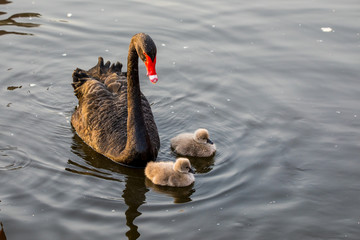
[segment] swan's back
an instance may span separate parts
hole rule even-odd
[[[88,71],[76,69],[73,74],[73,86],[75,90],[75,94],[78,98],[79,104],[72,116],[71,122],[76,132],[82,139],[86,143],[95,150],[115,161],[120,155],[125,148],[127,140],[127,119],[128,115],[127,102],[127,88],[126,73],[121,72],[122,65],[119,63],[111,65],[109,61],[104,65],[102,58],[99,58],[99,63]],[[150,139],[153,144],[156,154],[160,146],[160,142],[157,129],[149,103],[143,94],[141,94],[141,102],[146,128],[149,134]]]

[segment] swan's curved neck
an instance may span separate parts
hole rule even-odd
[[[140,87],[138,69],[138,60],[139,58],[133,41],[131,41],[129,49],[127,68],[127,97],[128,107],[127,130],[127,141],[126,148],[131,151],[134,151],[138,154],[145,156],[147,152],[151,149],[151,144],[149,136],[147,131],[143,114],[142,107]]]

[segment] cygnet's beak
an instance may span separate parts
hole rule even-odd
[[[195,172],[190,166],[189,171],[189,172],[194,174]]]
[[[207,139],[207,143],[212,144],[214,143],[209,139]]]

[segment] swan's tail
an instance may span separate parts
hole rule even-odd
[[[79,99],[81,96],[80,86],[82,86],[86,81],[90,79],[90,76],[83,70],[78,68],[76,69],[75,69],[72,75],[73,79],[73,83],[71,85],[73,86],[75,94]]]
[[[72,85],[75,91],[76,96],[79,97],[80,91],[79,92],[79,87],[83,85],[87,80],[94,79],[99,81],[102,82],[109,76],[115,73],[116,74],[120,76],[121,75],[125,75],[127,74],[121,72],[122,68],[122,64],[119,62],[115,63],[117,64],[112,64],[108,60],[104,65],[104,61],[102,57],[100,57],[99,56],[97,65],[87,71],[78,68],[74,70],[73,75],[72,73],[73,81]]]
[[[122,65],[120,62],[115,63],[111,64],[110,61],[107,61],[104,65],[104,61],[102,57],[100,57],[99,56],[97,65],[87,71],[87,72],[90,76],[90,77],[98,80],[102,82],[110,75],[114,73],[121,75]]]

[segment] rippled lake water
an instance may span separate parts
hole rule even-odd
[[[18,239],[236,239],[360,239],[360,211],[358,206],[360,195],[360,81],[360,4],[358,0],[334,1],[282,1],[202,1],[114,1],[89,1],[0,0],[0,87],[0,221],[3,225],[3,232],[9,240]],[[174,161],[176,157],[170,150],[170,138],[182,132],[191,132],[200,127],[208,128],[218,150],[212,159],[190,159],[196,171],[194,186],[176,189],[156,186],[145,179],[143,169],[132,169],[118,165],[96,153],[78,138],[71,126],[70,119],[77,102],[70,84],[72,71],[77,67],[87,69],[95,65],[99,55],[106,60],[126,62],[130,37],[138,32],[145,32],[151,35],[158,47],[157,68],[159,81],[155,86],[147,80],[144,66],[140,65],[141,88],[151,104],[161,139],[161,147],[158,160]]]

